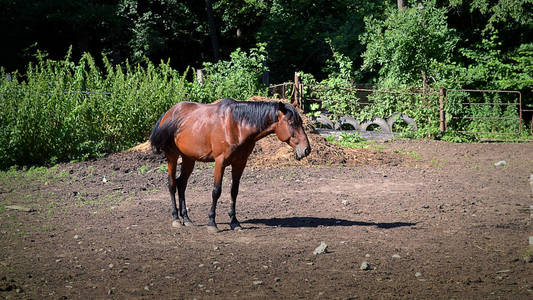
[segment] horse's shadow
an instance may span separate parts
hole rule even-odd
[[[267,226],[280,227],[308,227],[331,226],[375,226],[384,229],[390,229],[399,227],[414,226],[418,223],[406,222],[392,222],[388,223],[384,222],[369,222],[355,221],[332,218],[306,217],[289,217],[287,218],[252,219],[243,221],[240,223],[257,224],[262,224]]]

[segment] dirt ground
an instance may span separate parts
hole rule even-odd
[[[279,142],[267,140],[258,146],[243,176],[236,211],[244,229],[236,232],[229,229],[229,167],[226,172],[217,218],[221,232],[214,234],[205,230],[211,197],[213,165],[198,163],[189,183],[186,199],[195,227],[173,228],[163,157],[140,151],[130,151],[84,162],[63,164],[51,169],[35,169],[25,172],[8,172],[0,177],[0,299],[84,299],[105,298],[128,299],[398,299],[533,299],[533,263],[527,262],[529,236],[533,235],[529,208],[533,201],[529,178],[533,171],[533,144],[456,144],[436,141],[402,140],[371,144],[370,149],[350,150],[326,144],[315,136],[311,138],[314,155],[296,165],[289,148]],[[327,245],[327,252],[319,254],[312,253],[323,242]],[[507,165],[495,167],[494,163],[505,159]]]

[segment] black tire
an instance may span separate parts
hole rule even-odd
[[[408,114],[396,112],[392,116],[387,119],[387,123],[392,133],[393,125],[397,120],[399,116],[407,125],[410,125],[413,131],[417,131],[417,125],[415,120],[407,115]]]
[[[320,124],[324,126],[325,128],[330,129],[335,129],[335,127],[334,125],[329,119],[326,115],[322,114],[320,114],[317,118],[316,116],[315,122]]]
[[[354,129],[355,131],[359,131],[361,128],[361,126],[359,122],[354,118],[350,116],[346,115],[342,117],[341,117],[335,125],[335,129],[337,130],[341,130],[343,125],[351,125]]]
[[[389,126],[385,120],[381,118],[377,117],[373,117],[372,119],[364,122],[360,125],[361,131],[367,131],[368,126],[371,125],[375,125],[379,126],[384,133],[391,133],[391,130]]]

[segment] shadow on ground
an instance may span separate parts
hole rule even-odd
[[[243,221],[241,223],[256,224],[262,224],[267,226],[284,227],[307,227],[330,226],[375,226],[379,228],[388,229],[409,226],[414,226],[418,223],[404,222],[393,222],[389,223],[381,222],[368,222],[354,221],[332,218],[303,217],[291,217],[287,218],[254,219]]]

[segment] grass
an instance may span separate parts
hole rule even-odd
[[[138,170],[141,175],[145,174],[149,171],[149,167],[148,165],[144,165],[140,167],[139,170]]]
[[[329,142],[343,146],[343,147],[359,149],[363,148],[367,148],[372,144],[368,141],[367,141],[361,137],[358,133],[341,133],[339,139],[337,139],[333,136],[329,136],[326,138]]]
[[[403,149],[401,150],[394,150],[393,153],[403,155],[407,155],[412,158],[418,161],[422,160],[422,158],[418,152],[414,151],[407,151]]]
[[[158,167],[158,171],[162,173],[167,173],[168,168],[167,165],[168,164],[162,164]]]
[[[432,167],[436,167],[439,168],[443,167],[443,165],[441,161],[437,158],[433,158],[430,162],[430,166]]]

